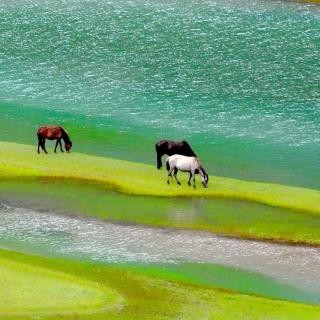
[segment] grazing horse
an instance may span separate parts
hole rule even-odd
[[[72,143],[65,129],[59,126],[44,126],[39,128],[37,132],[38,142],[38,153],[40,153],[40,146],[44,152],[47,153],[47,151],[45,147],[45,139],[53,140],[57,140],[56,143],[54,151],[56,154],[56,150],[59,143],[60,146],[61,153],[63,150],[61,142],[61,139],[63,139],[65,144],[65,148],[68,153],[72,147]]]
[[[157,142],[155,146],[157,154],[157,167],[159,170],[162,166],[162,164],[161,157],[166,154],[166,155],[170,156],[176,154],[178,154],[193,157],[197,157],[193,150],[191,148],[189,144],[185,141],[178,142],[167,140],[162,140],[158,142]]]
[[[189,172],[189,178],[188,185],[191,185],[190,181],[193,179],[193,185],[196,189],[195,178],[195,174],[198,173],[200,174],[202,184],[206,189],[208,184],[209,178],[207,174],[201,164],[198,158],[194,157],[189,157],[181,155],[176,154],[168,157],[166,161],[166,167],[168,172],[167,181],[169,185],[169,177],[173,178],[172,177],[172,172],[174,172],[174,176],[179,186],[181,184],[177,177],[178,170],[185,172]]]

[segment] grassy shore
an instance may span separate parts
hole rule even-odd
[[[156,276],[151,277],[132,271],[120,270],[116,268],[54,259],[42,258],[4,250],[0,250],[0,263],[1,267],[0,278],[3,288],[0,289],[0,311],[1,319],[120,319],[216,319],[247,319],[266,319],[317,319],[320,315],[320,307],[300,304],[245,295],[221,290],[200,287],[162,279]],[[87,305],[83,309],[83,299],[87,299]]]
[[[49,314],[54,313],[68,314],[76,312],[89,312],[110,306],[115,306],[121,303],[121,298],[115,291],[111,290],[107,287],[100,287],[98,283],[66,273],[61,272],[28,263],[31,258],[12,254],[10,255],[16,258],[8,260],[9,252],[0,251],[0,276],[1,280],[0,293],[0,315],[8,314],[41,313]]]
[[[29,202],[33,206],[37,205],[64,210],[68,212],[81,213],[112,221],[129,222],[165,227],[184,228],[210,231],[220,234],[245,238],[316,245],[320,245],[320,191],[314,190],[237,180],[211,176],[209,189],[203,189],[201,185],[195,190],[186,185],[186,179],[182,173],[183,186],[172,184],[167,187],[165,170],[158,170],[152,166],[112,159],[74,153],[68,154],[52,153],[38,155],[34,147],[9,143],[0,143],[0,190],[5,198],[21,199],[23,203]]]
[[[320,191],[274,184],[244,181],[210,175],[210,184],[208,189],[202,188],[199,182],[196,190],[186,185],[186,176],[181,174],[182,186],[178,186],[174,183],[168,186],[166,182],[166,170],[157,171],[153,166],[106,158],[92,156],[78,153],[64,154],[52,154],[46,154],[37,155],[35,147],[11,143],[0,142],[0,178],[5,179],[28,179],[43,178],[54,181],[63,180],[95,185],[101,188],[110,189],[120,192],[133,195],[172,197],[222,197],[259,202],[268,205],[290,209],[320,216]]]

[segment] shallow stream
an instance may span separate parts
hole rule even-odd
[[[243,271],[248,271],[256,280],[260,274],[264,281],[253,281],[257,285],[267,286],[265,291],[261,288],[251,289],[249,283],[242,283],[237,290],[281,298],[313,303],[320,303],[320,248],[292,246],[253,241],[242,240],[220,237],[207,232],[153,228],[136,225],[128,225],[105,222],[97,219],[57,214],[53,212],[42,212],[15,206],[3,201],[0,206],[0,246],[6,248],[49,256],[81,260],[124,266],[151,266],[160,265],[176,271],[182,265],[198,263],[198,271],[203,273],[203,265],[226,266],[224,276]],[[268,294],[268,282],[277,284],[280,294]],[[193,274],[197,268],[193,266]],[[229,287],[222,283],[221,287]],[[211,272],[209,267],[205,272]],[[215,284],[213,279],[210,284]]]

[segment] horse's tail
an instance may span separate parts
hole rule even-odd
[[[165,141],[163,140],[160,141],[155,144],[155,147],[157,155],[157,167],[159,170],[162,166],[162,163],[161,158],[163,154],[161,149]]]
[[[170,169],[169,158],[167,158],[166,163],[166,168],[168,172]]]
[[[156,152],[158,153],[160,150],[160,145],[158,141],[155,145]]]

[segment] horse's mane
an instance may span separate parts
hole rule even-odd
[[[71,143],[71,141],[69,137],[68,133],[63,127],[59,127],[62,132],[62,136],[65,142],[67,143]]]
[[[196,173],[200,173],[200,175],[202,170],[203,175],[209,180],[208,174],[207,174],[205,170],[201,164],[201,162],[199,158],[195,157],[195,160],[198,166],[198,169],[196,169]]]
[[[209,179],[208,175],[203,167],[200,162],[199,160],[199,168],[208,179]]]

